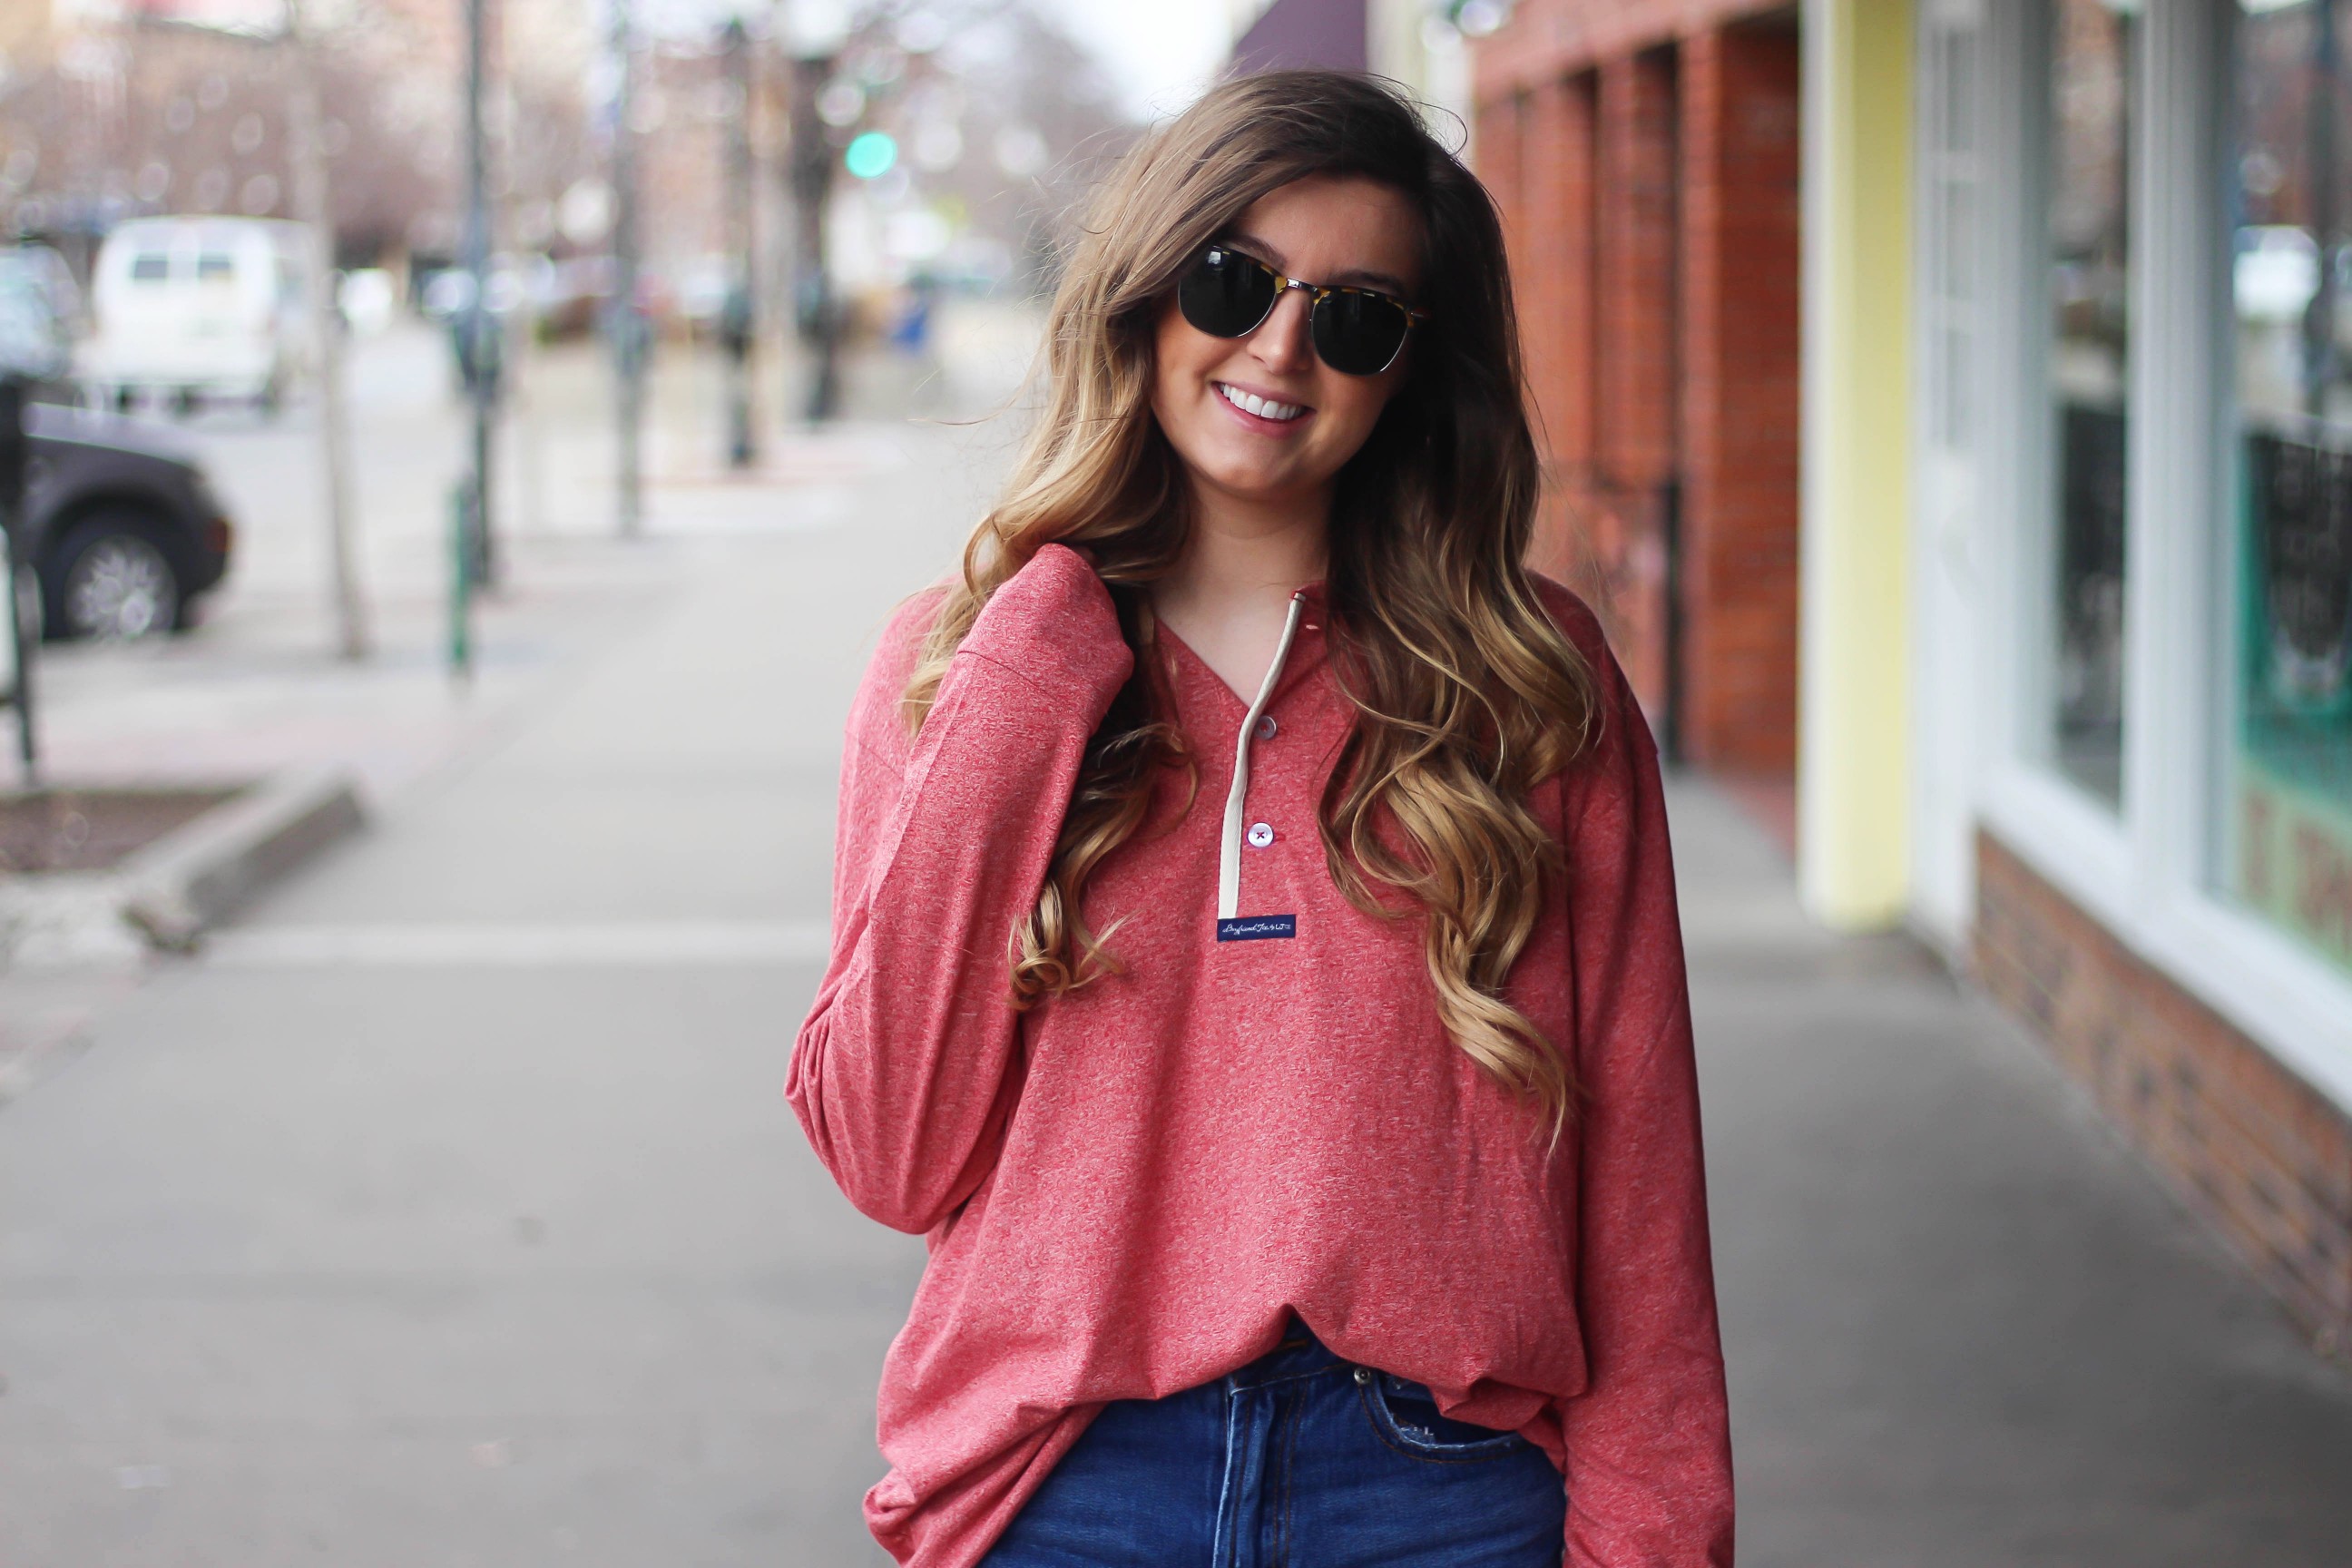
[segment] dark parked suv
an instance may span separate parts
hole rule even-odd
[[[193,454],[153,426],[72,407],[33,403],[25,409],[30,446],[26,506],[27,558],[36,563],[42,590],[44,626],[48,637],[134,637],[170,631],[189,623],[191,601],[225,575],[233,538],[232,525]]]

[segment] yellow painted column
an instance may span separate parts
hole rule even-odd
[[[1839,930],[1879,929],[1900,921],[1908,905],[1910,661],[1908,539],[1910,526],[1913,0],[1805,0],[1804,383],[1799,768],[1799,880],[1801,898],[1816,918]]]

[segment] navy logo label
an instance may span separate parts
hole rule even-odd
[[[1294,913],[1217,920],[1215,939],[1220,942],[1295,938],[1297,919]]]

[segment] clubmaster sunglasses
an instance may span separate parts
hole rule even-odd
[[[1430,314],[1381,292],[1362,288],[1318,285],[1284,276],[1258,260],[1223,245],[1212,245],[1203,250],[1178,283],[1178,303],[1184,319],[1200,331],[1221,338],[1244,337],[1264,322],[1283,295],[1293,289],[1307,291],[1310,303],[1310,336],[1319,358],[1335,372],[1361,376],[1379,374],[1393,363],[1412,327]]]

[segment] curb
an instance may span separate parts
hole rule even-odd
[[[365,826],[354,782],[340,771],[305,768],[265,778],[106,870],[0,879],[0,973],[133,964],[151,952],[188,952],[215,927],[269,885]]]
[[[149,846],[122,863],[114,875],[123,890],[119,914],[154,947],[170,952],[191,952],[206,932],[260,891],[333,845],[360,832],[366,823],[352,779],[336,769],[309,769],[281,773]]]

